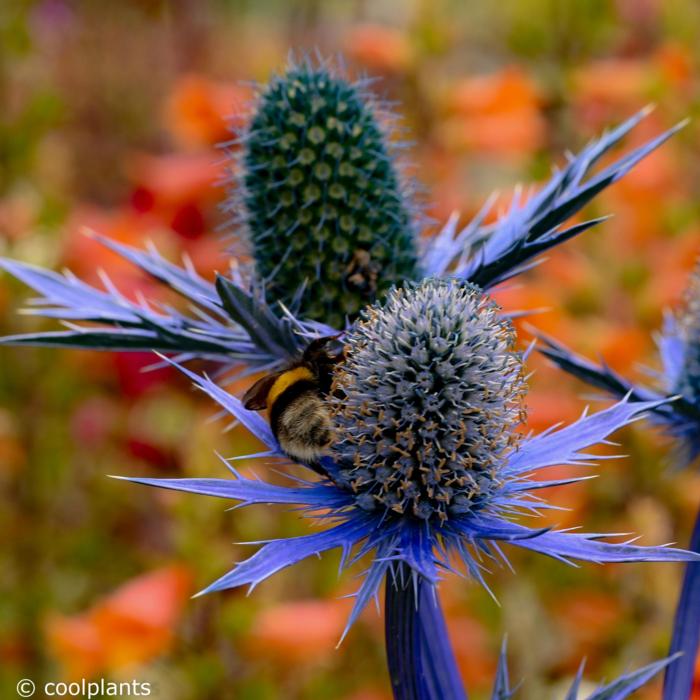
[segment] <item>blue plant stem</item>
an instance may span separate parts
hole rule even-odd
[[[399,564],[394,577],[387,576],[386,585],[385,625],[387,657],[390,679],[395,700],[467,700],[467,695],[462,683],[448,636],[445,622],[435,589],[419,576],[414,576],[404,564]]]
[[[669,656],[680,651],[684,654],[666,669],[663,700],[686,700],[691,694],[696,659],[700,642],[700,563],[687,563],[681,593],[675,616],[674,629]],[[695,552],[700,552],[700,510],[695,523],[689,549]]]

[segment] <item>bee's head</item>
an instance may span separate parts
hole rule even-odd
[[[320,337],[310,342],[305,349],[302,356],[302,362],[312,368],[317,375],[322,386],[323,393],[327,393],[329,389],[334,367],[345,358],[342,348],[334,352],[332,351],[333,345],[338,346],[338,340],[342,333],[336,335]]]

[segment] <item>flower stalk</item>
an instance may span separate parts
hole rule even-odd
[[[387,660],[392,689],[396,700],[427,700],[433,698],[448,700],[467,700],[467,695],[462,682],[451,645],[436,589],[419,576],[413,575],[405,564],[398,564],[393,576],[387,576],[385,587],[385,625]]]

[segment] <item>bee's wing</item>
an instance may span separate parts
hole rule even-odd
[[[266,375],[254,383],[245,393],[242,399],[242,402],[245,408],[251,410],[261,410],[267,408],[267,397],[272,386],[277,379],[284,372],[280,371]]]

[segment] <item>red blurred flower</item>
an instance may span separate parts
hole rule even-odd
[[[121,392],[125,396],[131,398],[137,398],[154,388],[164,384],[173,376],[173,369],[169,366],[156,369],[149,369],[159,359],[151,352],[117,352],[110,355],[116,374]]]

